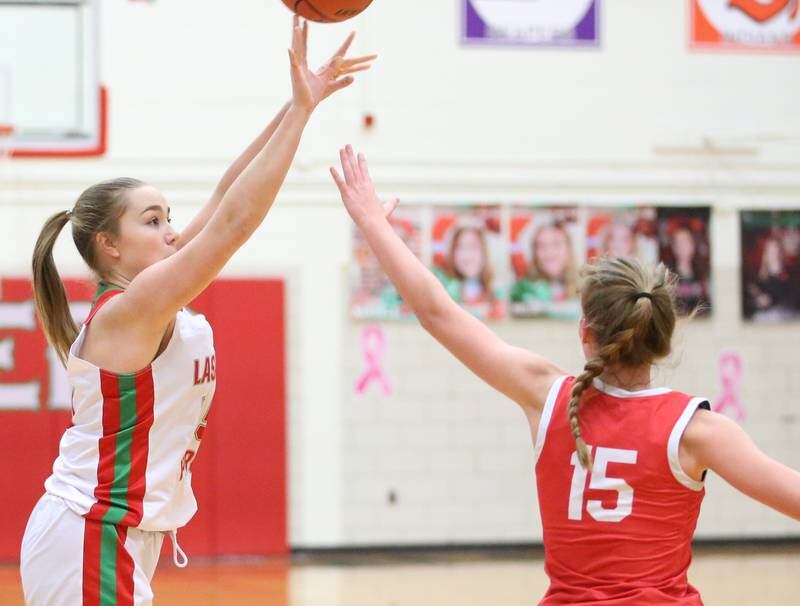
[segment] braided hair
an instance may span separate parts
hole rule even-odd
[[[676,277],[661,263],[654,267],[646,265],[633,258],[607,258],[588,265],[582,270],[581,304],[586,325],[596,340],[598,348],[584,366],[584,370],[576,379],[568,406],[568,414],[571,430],[576,442],[578,458],[584,468],[589,469],[592,464],[591,454],[582,436],[579,414],[582,396],[596,378],[610,368],[635,367],[650,364],[671,352],[671,340],[676,323],[675,292]]]

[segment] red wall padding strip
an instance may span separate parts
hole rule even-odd
[[[180,546],[191,556],[220,555],[279,555],[288,552],[287,529],[284,290],[282,280],[220,280],[213,283],[190,307],[206,316],[214,328],[217,359],[217,389],[202,444],[191,470],[200,511],[179,534]],[[41,402],[37,411],[0,410],[0,493],[3,500],[0,518],[0,561],[18,561],[21,538],[30,512],[43,491],[43,484],[57,455],[59,438],[70,422],[70,412],[47,410],[49,388],[45,338],[38,324],[35,330],[0,328],[0,343],[13,340],[13,368],[0,367],[0,384],[39,381]],[[0,279],[0,304],[32,300],[31,281],[20,279]],[[94,292],[84,281],[66,281],[71,301],[90,301]]]

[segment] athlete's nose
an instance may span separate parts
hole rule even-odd
[[[165,240],[168,245],[174,245],[177,241],[178,237],[178,233],[174,229],[170,227],[166,235]]]

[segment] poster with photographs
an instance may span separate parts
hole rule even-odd
[[[659,259],[657,228],[657,213],[654,207],[646,206],[642,207],[625,207],[604,209],[591,207],[587,212],[586,235],[586,259],[590,260],[600,257],[635,257],[648,264],[656,264]]]
[[[351,296],[351,313],[354,319],[377,320],[400,319],[414,316],[412,312],[402,300],[395,288],[384,272],[360,230],[353,226],[353,266]],[[389,220],[391,225],[409,248],[420,259],[422,251],[423,227],[422,223],[423,213],[422,208],[396,208]]]
[[[497,46],[507,45],[561,47],[599,47],[599,0],[460,0],[462,7],[462,39],[464,43]]]
[[[579,219],[579,210],[574,207],[543,208],[527,207],[514,207],[511,214],[510,233],[510,254],[513,282],[510,291],[510,309],[512,317],[545,317],[565,319],[576,319],[580,317],[580,304],[578,292],[579,267],[584,258],[582,225]]]
[[[709,230],[710,208],[706,207],[676,208],[670,207],[661,207],[657,211],[660,255],[660,260],[679,277],[676,289],[676,298],[679,311],[685,315],[697,310],[699,314],[708,315],[711,310],[711,258],[709,241]]]
[[[765,50],[783,52],[800,52],[800,11],[797,0],[691,0],[691,46],[695,48],[728,51],[742,51]]]
[[[780,322],[800,319],[800,210],[778,211],[741,211],[742,288],[743,318],[756,322]]]
[[[475,206],[471,207],[442,207],[434,209],[431,237],[433,273],[437,276],[453,299],[476,316],[483,319],[499,319],[504,317],[506,312],[506,290],[504,280],[507,265],[501,231],[501,214],[499,206]]]

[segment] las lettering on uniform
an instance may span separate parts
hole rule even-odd
[[[204,366],[202,376],[200,373],[200,360],[196,359],[194,362],[194,385],[198,385],[214,381],[216,380],[215,355],[210,357],[205,358]]]

